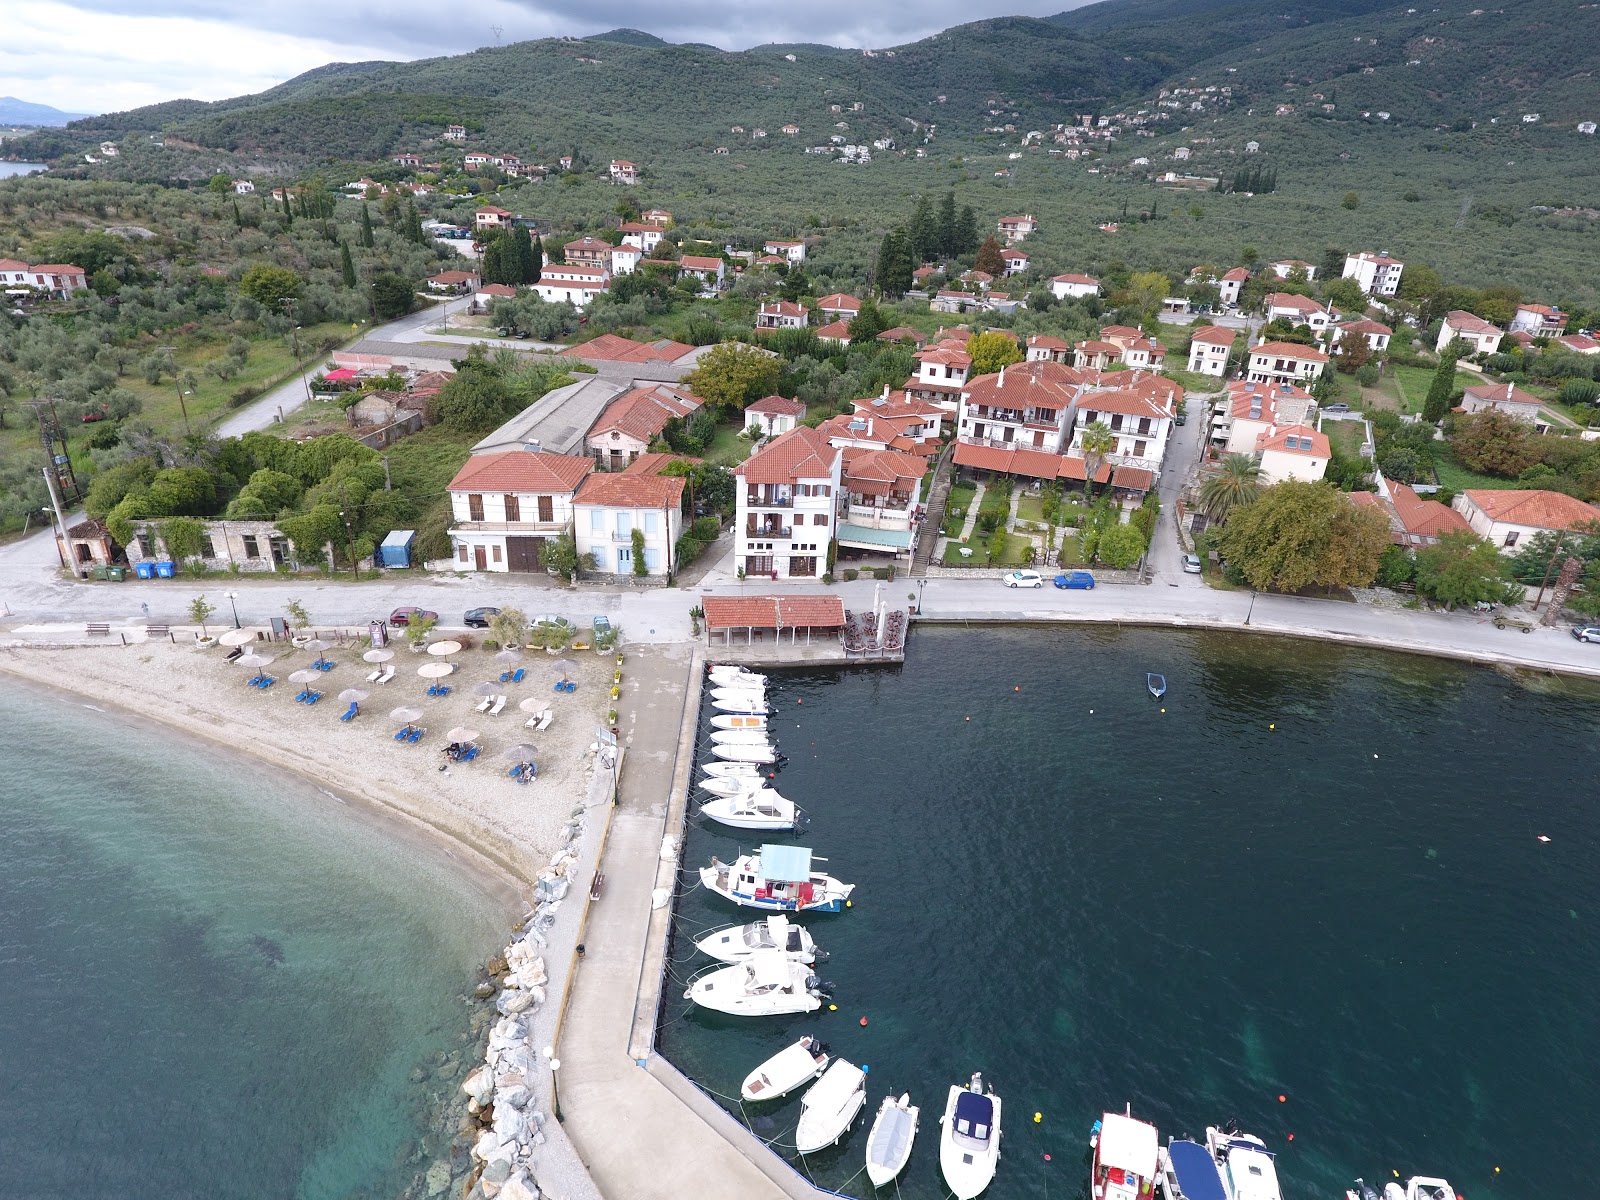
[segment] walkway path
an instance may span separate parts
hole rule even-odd
[[[986,484],[981,481],[976,484],[976,489],[967,511],[959,537],[960,542],[968,542],[973,534],[982,501],[986,492]]]

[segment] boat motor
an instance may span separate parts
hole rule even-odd
[[[826,981],[815,975],[808,975],[806,979],[806,990],[822,997],[830,997],[835,985],[830,981]]]

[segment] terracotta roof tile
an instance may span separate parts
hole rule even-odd
[[[1420,498],[1414,490],[1404,484],[1390,484],[1391,499],[1395,513],[1408,533],[1435,538],[1454,532],[1471,532],[1471,526],[1464,517],[1453,509],[1435,500]]]
[[[799,417],[805,415],[806,405],[798,400],[773,395],[754,402],[746,406],[745,412],[776,415],[785,415]]]
[[[828,444],[826,438],[817,430],[801,426],[782,435],[767,444],[737,468],[736,473],[748,483],[765,484],[791,483],[800,479],[818,479],[831,477],[833,466],[840,452]]]
[[[594,460],[588,457],[525,451],[507,451],[472,456],[446,487],[448,491],[496,491],[530,493],[564,493],[573,491],[594,468]]]
[[[1600,521],[1600,510],[1565,494],[1539,490],[1508,490],[1468,489],[1462,493],[1492,520],[1543,529],[1573,529],[1590,522]]]
[[[590,439],[606,434],[617,432],[647,443],[661,433],[670,418],[686,416],[702,406],[702,401],[686,391],[666,383],[651,386],[634,388],[616,397],[607,406],[588,434]]]
[[[701,602],[707,629],[750,628],[766,629],[781,628],[842,628],[845,622],[843,600],[838,596],[785,595],[725,596],[704,595]]]
[[[680,506],[686,482],[685,478],[623,471],[610,473],[596,472],[585,478],[574,498],[574,503],[622,508],[649,508],[670,509]]]

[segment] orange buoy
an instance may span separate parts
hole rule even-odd
[[[1283,1094],[1278,1094],[1278,1100],[1281,1104],[1286,1102],[1286,1096]]]
[[[1292,1132],[1287,1135],[1287,1141],[1293,1141],[1295,1136]]]
[[[868,1018],[864,1016],[860,1018],[860,1025],[864,1027],[868,1025]]]

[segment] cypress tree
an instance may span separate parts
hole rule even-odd
[[[1456,356],[1448,345],[1442,356],[1427,393],[1422,414],[1423,420],[1431,424],[1436,424],[1443,419],[1449,408],[1454,387]]]
[[[942,256],[949,256],[958,253],[956,247],[960,241],[959,220],[953,189],[948,191],[941,202],[938,221],[937,253]]]
[[[479,262],[479,276],[485,283],[502,284],[513,284],[520,281],[515,277],[517,271],[516,262],[508,262],[509,239],[503,234],[497,234],[482,249]]]
[[[931,203],[925,194],[918,198],[911,219],[908,231],[914,258],[919,262],[932,256],[938,251],[938,229]]]
[[[531,270],[525,279],[526,283],[530,285],[538,283],[542,274],[542,267],[544,263],[544,254],[541,237],[535,234],[531,243]]]
[[[427,239],[422,227],[419,214],[416,207],[414,199],[409,199],[405,224],[407,238],[419,245],[426,245]]]
[[[880,247],[876,271],[877,285],[884,295],[894,297],[902,296],[911,286],[914,267],[909,237],[903,229],[894,229],[886,235]]]
[[[359,244],[364,248],[374,248],[374,242],[373,229],[368,206],[364,201],[361,212],[361,228]]]
[[[532,241],[527,227],[518,226],[513,229],[510,238],[514,257],[516,278],[512,282],[518,285],[532,283],[535,270]]]
[[[955,253],[962,254],[975,252],[981,241],[981,235],[974,209],[969,205],[963,207],[958,224],[958,243]]]
[[[293,214],[289,194],[289,189],[285,188],[283,195],[283,213],[285,217],[285,221],[287,225],[292,225],[293,221]]]
[[[237,198],[233,202],[233,212],[234,222],[236,227],[242,227],[242,216],[239,209]]]
[[[350,249],[347,243],[341,241],[340,245],[343,286],[351,290],[357,286],[357,277]]]

